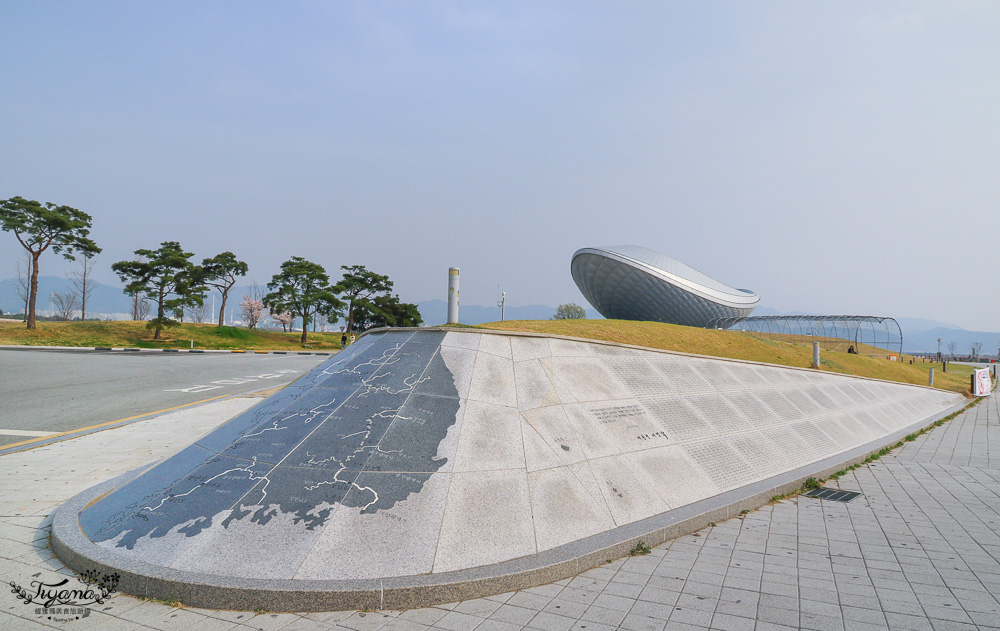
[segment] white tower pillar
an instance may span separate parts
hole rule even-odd
[[[447,323],[452,324],[458,323],[459,319],[458,311],[459,309],[459,268],[451,267],[449,270],[448,295],[448,300]]]

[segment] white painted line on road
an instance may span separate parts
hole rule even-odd
[[[32,431],[24,430],[4,429],[0,429],[0,435],[31,437],[42,437],[51,436],[56,434],[59,432],[52,432]]]
[[[208,384],[198,384],[187,388],[165,389],[165,392],[199,393],[221,388],[226,385],[237,385],[265,379],[270,379],[279,378],[288,375],[301,373],[301,370],[289,369],[278,370],[273,373],[265,373],[227,379],[222,379],[213,381]]]
[[[190,387],[186,388],[170,389],[165,389],[164,392],[173,392],[196,393],[208,391],[224,387],[220,385],[215,386],[199,385]]]
[[[43,437],[39,437],[11,444],[0,446],[0,453],[6,455],[16,448],[32,449],[32,448],[50,443],[45,440],[46,438],[67,437],[66,439],[72,438],[103,428],[139,419],[151,418],[164,413],[203,404],[208,402],[226,398],[231,395],[221,395],[152,412],[145,413],[125,418],[58,433]]]

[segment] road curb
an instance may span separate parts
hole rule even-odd
[[[337,350],[321,352],[315,351],[264,350],[246,349],[191,349],[165,348],[161,349],[151,348],[121,347],[82,347],[60,346],[14,345],[0,345],[0,350],[25,350],[48,351],[95,352],[109,352],[170,353],[186,353],[209,354],[213,353],[228,354],[236,353],[269,354],[327,355],[335,354]]]

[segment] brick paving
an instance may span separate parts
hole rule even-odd
[[[654,548],[649,555],[612,561],[570,579],[509,594],[410,611],[346,612],[291,614],[215,611],[171,606],[118,595],[81,620],[49,621],[9,595],[0,604],[0,631],[50,628],[73,629],[299,630],[404,631],[560,631],[767,630],[794,629],[864,631],[869,629],[930,630],[1000,629],[1000,414],[995,396],[868,466],[860,468],[826,485],[864,494],[847,504],[800,497],[784,500]],[[69,573],[52,555],[46,539],[50,512],[61,501],[99,481],[180,447],[179,438],[211,426],[211,403],[185,415],[169,415],[170,433],[149,436],[165,423],[150,421],[0,458],[0,579],[27,582],[35,575],[46,579]]]

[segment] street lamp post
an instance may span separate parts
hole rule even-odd
[[[506,292],[501,292],[499,284],[498,285],[498,291],[499,295],[497,303],[497,306],[501,308],[501,321],[505,321],[505,304]]]

